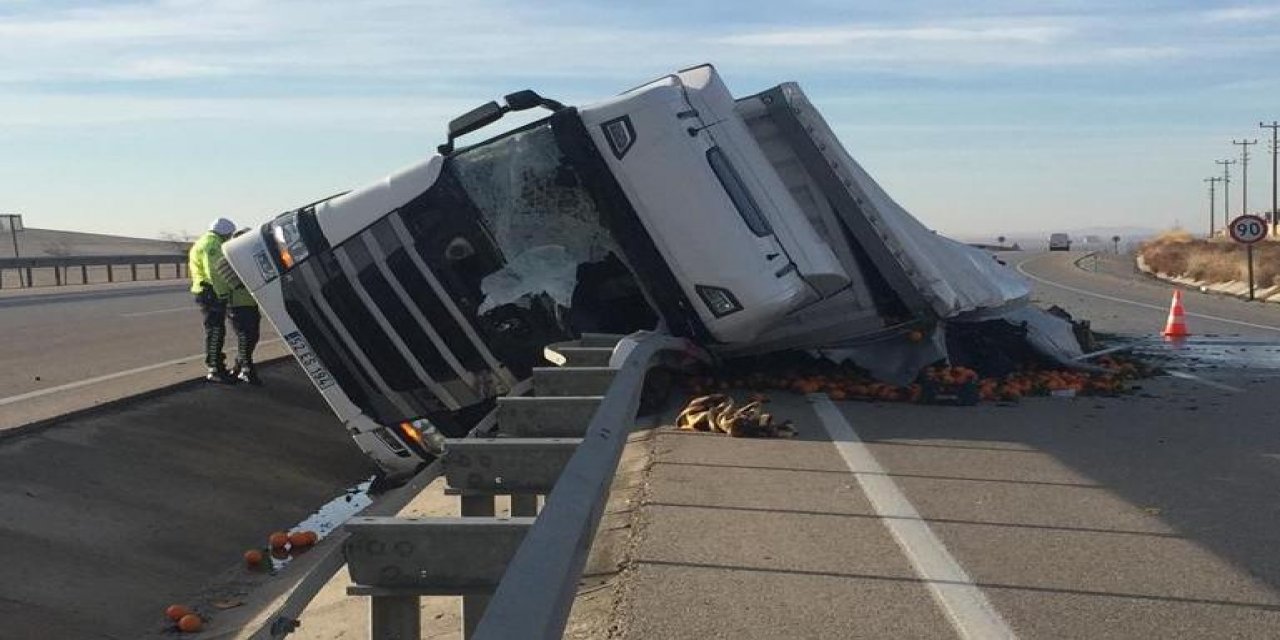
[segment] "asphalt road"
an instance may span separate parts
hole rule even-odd
[[[0,396],[11,396],[188,355],[202,350],[202,333],[200,316],[184,283],[168,283],[149,287],[68,293],[41,293],[0,298],[0,359],[8,365],[0,373]]]
[[[6,364],[0,371],[0,431],[202,375],[204,366],[196,356],[204,350],[201,317],[184,283],[171,282],[38,290],[6,290],[0,297],[0,361]],[[262,346],[258,355],[261,361],[283,353],[270,324],[264,322]],[[234,336],[229,337],[228,346],[234,351]]]
[[[1030,398],[1018,404],[963,408],[776,397],[771,410],[800,427],[798,441],[735,440],[678,432],[660,433],[616,625],[622,637],[717,638],[1276,638],[1280,621],[1280,435],[1272,386],[1280,381],[1280,308],[1189,292],[1185,300],[1195,338],[1175,348],[1156,338],[1168,312],[1170,286],[1137,276],[1121,261],[1102,260],[1097,274],[1074,265],[1080,254],[1015,254],[1010,261],[1036,280],[1035,297],[1043,305],[1056,304],[1154,355],[1189,378],[1164,377],[1143,382],[1137,394],[1116,398]]]
[[[1139,274],[1133,266],[1130,257],[1100,254],[1097,261],[1078,251],[1036,254],[1014,253],[1002,258],[1032,280],[1035,286],[1033,299],[1043,306],[1057,304],[1078,317],[1090,320],[1095,330],[1131,336],[1147,336],[1158,334],[1168,316],[1173,285]],[[1189,328],[1194,335],[1255,338],[1271,340],[1280,338],[1280,304],[1253,302],[1217,294],[1203,294],[1187,288],[1177,287],[1183,290]]]
[[[265,387],[190,385],[156,397],[122,403],[26,434],[0,440],[0,592],[0,638],[7,640],[135,639],[164,632],[164,607],[183,602],[212,617],[223,606],[237,606],[247,589],[268,576],[243,570],[242,552],[263,546],[270,531],[291,529],[322,505],[373,474],[371,463],[359,451],[297,365],[290,361],[264,367]],[[209,583],[224,573],[231,576],[210,597]]]
[[[1280,380],[1280,309],[1195,293],[1185,298],[1195,339],[1175,350],[1149,338],[1164,324],[1170,287],[1128,274],[1123,263],[1103,261],[1097,275],[1074,266],[1078,254],[1022,255],[1014,261],[1037,282],[1035,296],[1163,357],[1169,365],[1193,377],[1147,380],[1137,394],[1120,398],[1035,398],[1013,406],[954,408],[778,397],[774,413],[795,420],[802,436],[795,440],[741,440],[660,431],[609,627],[624,638],[991,638],[991,619],[1019,638],[1274,638],[1280,626],[1280,508],[1280,438],[1270,386]],[[190,386],[159,398],[125,405],[0,442],[0,503],[8,515],[0,524],[0,637],[130,638],[162,629],[158,613],[167,603],[208,592],[210,579],[237,566],[239,551],[258,542],[265,531],[288,526],[370,470],[295,365],[282,364],[269,374],[267,390]],[[113,367],[69,371],[63,382],[195,353],[182,331],[198,337],[198,319],[181,291],[5,306],[0,322],[26,307],[26,341],[63,316],[81,318],[64,331],[105,331],[109,314],[148,312],[143,339],[122,339],[151,356]],[[42,349],[4,345],[35,364]],[[309,637],[336,638],[364,622],[349,625]],[[833,416],[846,420],[856,439],[843,436]],[[125,352],[107,349],[92,358],[110,360]]]

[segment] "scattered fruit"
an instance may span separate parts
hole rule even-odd
[[[273,549],[283,549],[289,542],[289,535],[283,531],[277,531],[270,534],[268,538],[269,546]]]
[[[200,631],[203,625],[203,621],[197,614],[189,613],[178,619],[178,627],[181,631],[190,633]]]
[[[939,365],[924,369],[915,383],[903,386],[887,384],[876,380],[866,371],[848,363],[841,364],[801,355],[791,354],[781,358],[742,361],[701,375],[693,375],[685,378],[685,385],[694,397],[710,394],[724,394],[730,390],[750,390],[747,402],[766,401],[764,390],[783,390],[801,394],[824,393],[833,400],[855,400],[879,402],[945,402],[953,404],[974,404],[978,402],[1015,402],[1027,396],[1113,396],[1130,391],[1127,381],[1157,374],[1157,370],[1139,360],[1113,354],[1103,356],[1092,362],[1107,371],[1103,372],[1066,369],[1047,369],[1033,363],[1026,363],[1021,370],[1000,377],[982,376],[975,368]]]
[[[305,547],[315,545],[320,538],[316,532],[309,530],[302,530],[289,533],[289,542],[292,547]]]
[[[250,549],[244,553],[244,559],[247,565],[254,567],[261,565],[265,558],[263,552],[258,549]]]
[[[165,613],[166,617],[175,622],[187,615],[191,613],[191,611],[187,606],[180,604],[172,604],[166,608]]]

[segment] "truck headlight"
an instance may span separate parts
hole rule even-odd
[[[732,292],[727,289],[702,285],[696,285],[695,289],[714,316],[720,318],[739,311],[743,308]]]
[[[427,419],[417,419],[399,423],[397,427],[400,434],[407,442],[423,451],[436,455],[443,453],[444,438]]]
[[[293,212],[281,216],[272,222],[272,237],[275,241],[276,249],[281,265],[286,269],[292,268],[295,264],[308,257],[309,251],[297,225],[297,213]]]

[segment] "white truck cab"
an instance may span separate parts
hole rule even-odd
[[[391,477],[406,476],[438,454],[438,434],[457,437],[474,428],[494,408],[496,397],[519,389],[542,360],[543,346],[588,332],[623,333],[658,327],[727,356],[794,347],[833,346],[864,350],[865,361],[907,371],[941,357],[941,339],[925,341],[906,356],[884,349],[911,329],[933,327],[934,320],[1026,295],[1021,285],[990,287],[990,265],[928,230],[889,199],[855,163],[794,83],[736,101],[709,64],[659,78],[608,100],[574,108],[523,90],[455,118],[437,154],[371,185],[289,211],[223,246],[228,261],[361,448]],[[455,139],[498,122],[508,112],[544,108],[550,115],[474,144],[455,149]]]
[[[662,325],[669,331],[708,344],[746,344],[767,330],[788,323],[789,315],[847,287],[850,278],[831,249],[821,241],[735,113],[734,100],[709,65],[665,77],[600,103],[573,109],[525,90],[475,110],[451,122],[449,139],[438,154],[374,184],[285,213],[224,247],[228,260],[361,447],[391,475],[405,475],[431,457],[434,433],[461,436],[492,408],[495,397],[508,392],[541,363],[542,345],[589,331],[630,331]],[[498,121],[507,111],[546,108],[551,115],[479,143],[455,149],[453,139]]]

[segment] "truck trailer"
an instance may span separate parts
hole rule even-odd
[[[360,447],[391,477],[404,477],[438,454],[439,435],[457,437],[470,431],[493,409],[497,396],[522,392],[546,345],[590,333],[622,333],[655,329],[690,339],[722,358],[801,348],[852,359],[886,380],[908,381],[922,367],[945,357],[945,322],[1025,312],[1028,283],[985,253],[934,233],[897,205],[853,159],[797,84],[787,83],[736,100],[710,64],[673,73],[603,101],[574,108],[524,89],[453,119],[436,154],[373,184],[281,214],[224,246],[229,266],[249,290]],[[495,124],[510,112],[545,109],[546,116],[473,144],[457,147],[457,139]]]

